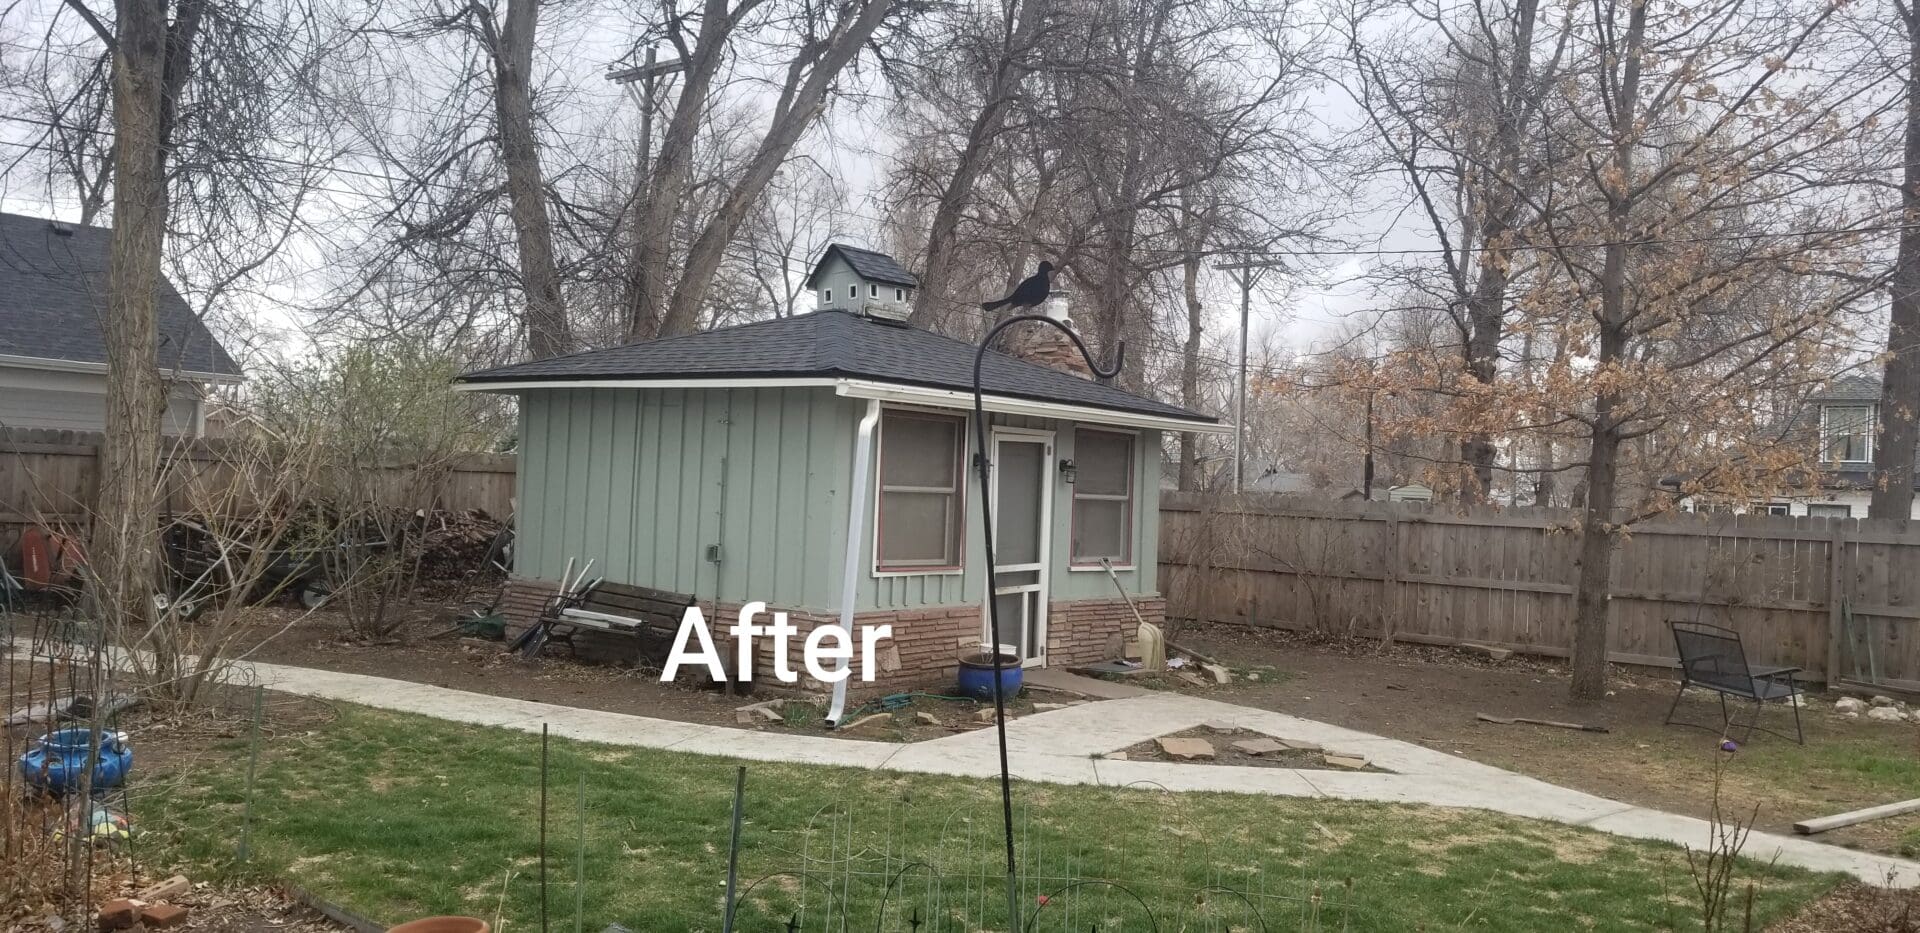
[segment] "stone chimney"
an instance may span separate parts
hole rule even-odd
[[[1009,352],[1018,358],[1087,379],[1093,379],[1094,375],[1072,340],[1058,329],[1034,323],[1025,326],[1016,345]],[[1069,315],[1069,299],[1066,294],[1055,291],[1042,308],[1047,315],[1071,327]]]

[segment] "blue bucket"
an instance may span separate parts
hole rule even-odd
[[[992,702],[994,695],[994,656],[984,653],[963,656],[959,659],[958,687],[961,694],[981,701]],[[999,673],[1000,686],[1004,696],[1010,698],[1019,693],[1023,683],[1023,670],[1019,657],[1009,654],[1001,654],[1001,661],[1003,666]]]
[[[23,779],[27,784],[55,794],[63,794],[76,789],[82,781],[96,745],[95,733],[89,727],[74,727],[55,731],[37,741],[19,760],[19,768]],[[98,759],[94,766],[90,788],[96,793],[121,786],[132,763],[132,752],[121,733],[105,731],[98,738]]]

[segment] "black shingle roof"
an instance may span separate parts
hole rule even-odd
[[[909,287],[918,287],[918,280],[913,274],[904,268],[892,257],[881,253],[836,243],[828,246],[808,279],[808,288],[817,287],[817,280],[828,259],[838,254],[863,278],[885,283]]]
[[[825,377],[865,379],[894,384],[970,392],[975,346],[936,334],[835,309],[803,315],[469,373],[459,380],[469,384],[643,378],[711,379],[789,377]],[[1217,419],[992,351],[982,364],[983,387],[988,394],[1209,423]]]
[[[56,223],[40,218],[0,212],[0,354],[86,363],[106,363],[102,323],[105,314],[111,230]],[[163,370],[238,376],[241,370],[164,277],[157,287],[158,360]]]

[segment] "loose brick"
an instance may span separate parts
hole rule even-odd
[[[147,908],[142,914],[141,923],[149,929],[165,929],[184,924],[188,918],[189,912],[187,908],[169,904],[162,904]]]
[[[130,928],[140,921],[142,914],[141,905],[130,899],[121,898],[109,901],[101,906],[97,919],[100,930],[121,930]]]

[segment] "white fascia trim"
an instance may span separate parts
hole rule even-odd
[[[1232,425],[1191,421],[1177,418],[1116,411],[1069,404],[1043,402],[988,394],[983,397],[984,409],[997,413],[1174,432],[1190,432],[1208,434],[1227,434],[1233,431]],[[973,403],[971,392],[916,387],[867,381],[837,380],[836,393],[843,396],[971,411]]]
[[[457,382],[452,387],[457,391],[510,393],[535,389],[599,388],[658,389],[796,388],[803,387],[834,387],[842,381],[831,377],[771,377],[767,378],[675,379],[616,378],[587,380],[532,380],[508,382]]]
[[[109,370],[106,363],[78,361],[0,354],[0,366],[50,371],[95,374],[104,374]],[[166,380],[227,384],[238,384],[244,381],[243,376],[163,369],[161,375]]]
[[[830,387],[843,397],[970,411],[973,397],[967,392],[831,377],[770,377],[762,378],[657,379],[631,378],[454,383],[455,391],[511,393],[527,390],[581,388],[675,389],[778,388]],[[1043,402],[988,394],[983,403],[990,412],[1162,431],[1228,435],[1233,429],[1231,425],[1057,403]]]

